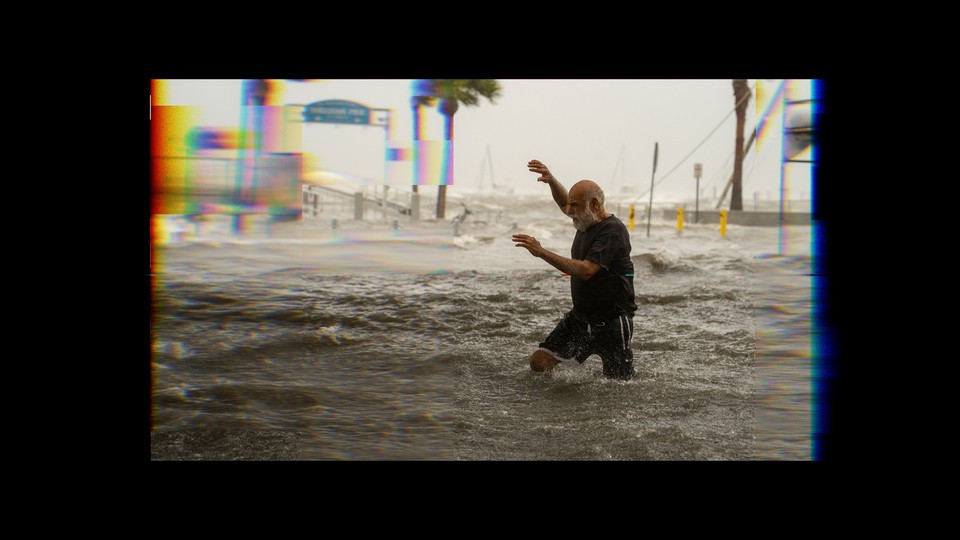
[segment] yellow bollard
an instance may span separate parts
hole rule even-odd
[[[628,227],[630,231],[634,231],[634,206],[632,203],[629,208],[629,214]]]
[[[720,210],[720,233],[721,237],[725,236],[726,229],[727,215],[727,210]]]
[[[682,233],[683,223],[683,208],[681,207],[677,209],[678,222],[677,223],[678,233]]]

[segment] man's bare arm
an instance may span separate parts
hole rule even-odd
[[[600,270],[601,266],[591,260],[584,260],[570,259],[545,249],[539,257],[562,272],[577,277],[582,280],[588,280]]]
[[[542,259],[560,271],[583,280],[588,280],[600,270],[601,266],[594,261],[586,260],[580,260],[567,258],[543,248],[535,238],[524,234],[517,234],[512,237],[518,247],[524,247],[534,256]]]

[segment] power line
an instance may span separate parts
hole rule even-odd
[[[698,144],[675,166],[671,169],[658,180],[653,183],[653,188],[667,178],[682,165],[702,146],[710,139],[713,135],[726,121],[731,115],[735,113],[738,106],[751,95],[755,93],[756,81],[748,94],[747,92],[717,125],[716,127],[712,129],[702,141]],[[636,197],[635,204],[639,199],[651,191],[649,189]]]

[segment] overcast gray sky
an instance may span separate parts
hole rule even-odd
[[[523,193],[545,189],[525,167],[529,159],[541,159],[567,187],[584,177],[597,181],[611,198],[622,199],[622,184],[632,186],[638,198],[650,189],[655,142],[659,147],[654,200],[692,200],[695,195],[694,163],[702,163],[701,192],[705,198],[721,192],[732,171],[735,134],[734,98],[732,80],[591,80],[501,79],[502,95],[494,105],[483,99],[478,107],[461,107],[455,117],[454,189],[467,191],[490,186],[491,169],[486,163],[488,148],[495,182]],[[390,140],[412,141],[411,80],[386,80],[321,80],[306,82],[283,81],[278,86],[283,104],[303,104],[330,99],[352,100],[373,108],[391,109]],[[325,124],[304,124],[303,150],[332,171],[383,180],[385,135],[383,128]],[[743,197],[745,208],[758,192],[762,200],[778,199],[781,182],[781,106],[770,101],[781,80],[760,80],[760,102],[757,98],[757,79],[748,81],[754,93],[748,108],[745,138],[757,125],[758,113],[770,109],[769,125],[744,162]],[[209,128],[238,126],[241,80],[181,80],[168,82],[167,105],[191,105],[203,108],[202,120]],[[812,189],[809,164],[786,165],[788,198],[810,198]],[[425,139],[443,139],[443,117],[434,107],[424,112]],[[789,99],[809,98],[810,80],[791,80],[785,85]],[[808,151],[797,158],[809,158]]]

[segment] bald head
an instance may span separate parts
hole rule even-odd
[[[604,198],[604,193],[598,184],[591,180],[584,179],[575,183],[571,188],[568,194],[568,198],[574,199],[598,213],[603,212]],[[594,206],[597,203],[598,207]]]
[[[609,216],[604,209],[604,195],[602,189],[593,181],[584,179],[574,184],[568,192],[566,213],[574,220],[574,225],[578,230],[582,230],[599,221]]]

